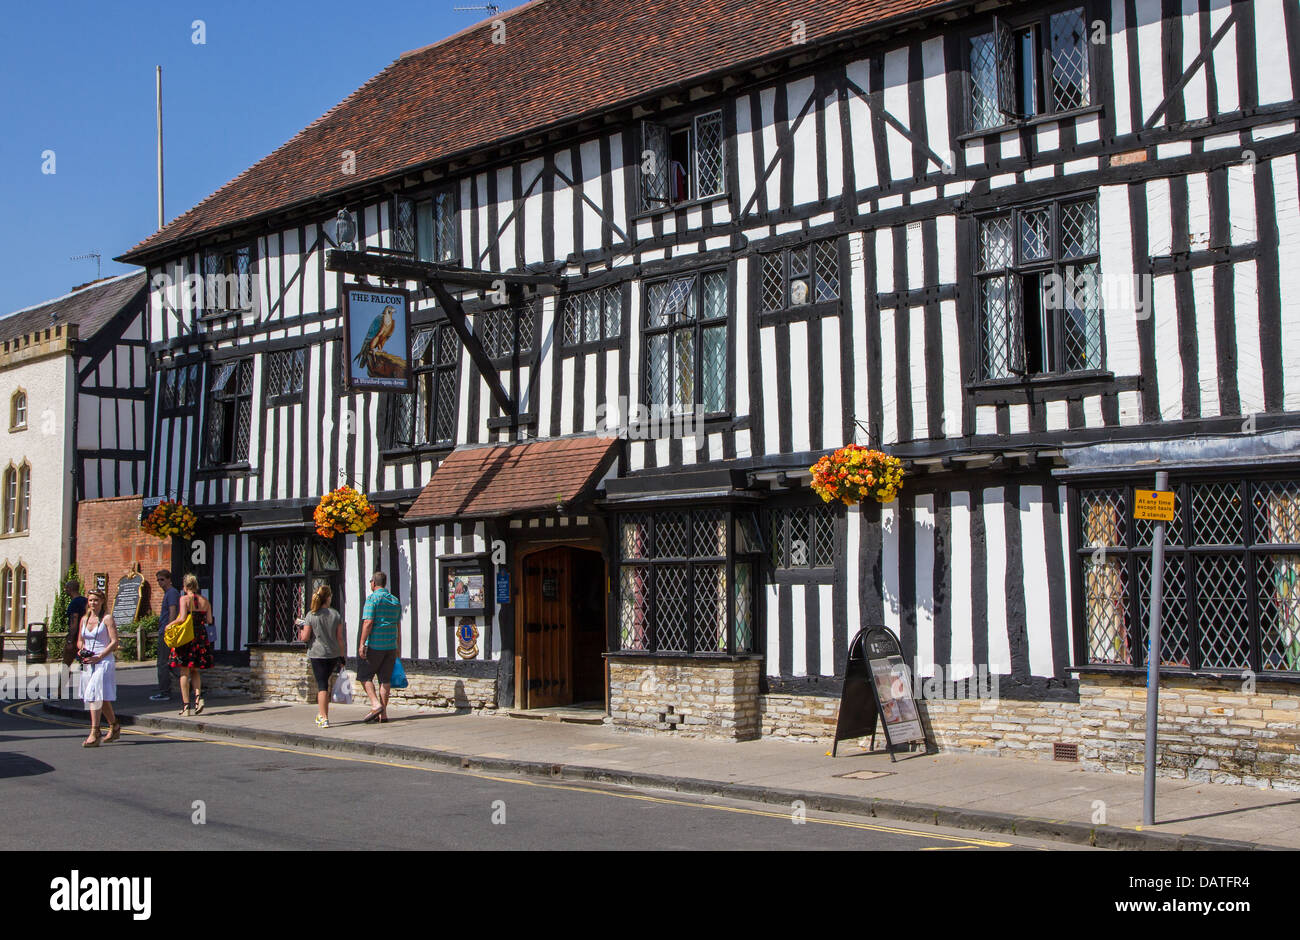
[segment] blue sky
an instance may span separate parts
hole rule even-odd
[[[170,221],[293,136],[401,54],[470,26],[488,14],[453,12],[453,6],[479,5],[475,0],[439,0],[432,2],[306,0],[112,0],[46,0],[41,3],[5,3],[0,60],[0,204],[6,224],[0,227],[0,315],[58,296],[96,276],[95,261],[69,258],[97,250],[103,257],[103,276],[132,270],[111,260],[156,230],[154,66],[163,67],[165,210]],[[204,21],[206,43],[194,43],[194,20]],[[54,151],[53,173],[44,173],[46,151]]]

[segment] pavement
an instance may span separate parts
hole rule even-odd
[[[1142,776],[1085,771],[1070,764],[1029,759],[962,754],[907,754],[892,762],[884,752],[868,753],[851,742],[841,742],[838,758],[830,758],[828,745],[771,740],[725,742],[678,738],[590,725],[463,712],[428,712],[391,706],[389,724],[363,724],[367,705],[330,705],[330,729],[315,728],[316,706],[234,698],[209,698],[202,716],[179,718],[179,693],[171,703],[150,703],[152,670],[124,669],[118,674],[119,708],[123,725],[177,731],[482,771],[657,789],[790,806],[801,800],[807,809],[1115,849],[1172,850],[1300,849],[1300,793],[1158,779],[1155,827],[1142,827]],[[79,701],[46,701],[46,712],[86,716]]]

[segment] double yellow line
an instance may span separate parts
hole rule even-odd
[[[154,731],[140,731],[124,728],[122,733],[157,737],[229,747],[267,751],[347,762],[384,766],[430,773],[469,776],[513,785],[591,794],[650,803],[785,820],[792,820],[791,812],[777,812],[667,798],[567,783],[552,783],[416,764],[258,744],[220,740]],[[870,823],[820,818],[808,815],[805,823],[907,836],[928,840],[955,843],[951,845],[927,847],[923,850],[975,848],[1010,848],[1013,843],[925,832]],[[4,713],[34,721],[66,727],[84,727],[83,723],[32,714],[29,710],[40,703],[30,701],[11,704],[3,709]]]

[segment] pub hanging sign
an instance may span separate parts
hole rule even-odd
[[[354,391],[367,390],[394,392],[408,392],[412,390],[411,343],[409,308],[409,292],[401,289],[372,287],[368,285],[346,285],[343,290],[345,345],[344,379],[347,388]]]

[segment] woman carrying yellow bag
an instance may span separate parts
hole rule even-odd
[[[212,622],[210,603],[201,596],[196,576],[188,573],[183,580],[184,593],[181,598],[176,620],[165,631],[165,642],[175,638],[182,643],[172,649],[170,666],[184,670],[180,675],[180,684],[183,702],[181,716],[197,715],[203,711],[204,702],[201,696],[200,670],[211,668],[213,664],[213,652],[207,628]],[[188,621],[192,638],[185,643],[185,626]],[[193,693],[193,706],[191,702],[191,689]]]

